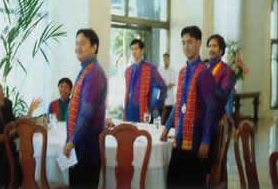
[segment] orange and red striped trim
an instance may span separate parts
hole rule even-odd
[[[72,98],[70,102],[69,108],[68,119],[68,133],[69,139],[70,141],[73,135],[77,118],[78,112],[80,105],[80,96],[82,85],[84,78],[88,72],[94,68],[94,64],[89,64],[82,72],[79,78],[74,87]]]
[[[193,138],[194,124],[196,111],[197,91],[197,83],[199,75],[205,68],[203,64],[199,63],[199,64],[196,69],[190,84],[187,99],[187,107],[184,118],[183,119],[183,125],[182,123],[183,129],[183,139],[181,148],[184,150],[192,150],[193,142]],[[177,96],[177,100],[175,112],[175,116],[174,125],[177,131],[177,128],[179,120],[180,109],[182,105],[181,102],[184,89],[183,90],[184,86],[185,70],[187,68],[183,68],[180,72],[179,76],[178,87]]]

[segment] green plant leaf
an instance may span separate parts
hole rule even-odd
[[[10,12],[9,5],[8,7],[9,1],[7,0],[3,0],[4,6],[4,10],[10,24],[11,24]]]
[[[40,49],[41,52],[44,58],[49,65],[49,61],[46,54],[43,49]]]
[[[27,74],[27,70],[26,69],[22,63],[18,58],[17,61],[19,65],[25,73],[26,74]]]

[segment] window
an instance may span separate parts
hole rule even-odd
[[[129,11],[129,16],[134,17],[143,18],[152,20],[167,21],[167,13],[166,9],[167,5],[167,0],[130,0]]]
[[[278,34],[277,30],[278,26],[277,23],[278,13],[277,15],[278,9],[278,2],[277,0],[273,0],[272,2],[271,21],[270,27],[271,27],[270,31],[271,41],[271,94],[270,92],[271,96],[271,108],[278,108],[278,64]]]
[[[111,9],[112,14],[119,15],[125,15],[125,0],[111,0],[112,11]]]
[[[109,92],[108,101],[109,113],[111,117],[122,118],[123,113],[123,109],[125,89],[125,81],[124,74],[127,67],[131,64],[132,60],[130,48],[130,43],[135,37],[143,40],[145,44],[145,59],[153,64],[157,67],[159,66],[163,59],[162,55],[169,50],[168,34],[169,26],[169,6],[170,0],[111,0],[112,16],[111,27],[112,25],[111,34],[111,53],[110,51],[111,59],[111,65],[109,75]]]

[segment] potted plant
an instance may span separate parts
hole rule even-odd
[[[227,57],[229,66],[234,70],[237,82],[239,80],[243,80],[246,75],[248,75],[249,71],[248,67],[243,63],[243,59],[241,51],[242,51],[242,46],[240,42],[235,40],[232,40],[227,42]]]
[[[27,74],[27,71],[25,65],[19,57],[18,54],[25,50],[23,46],[27,40],[31,38],[33,43],[33,49],[30,55],[33,59],[37,54],[41,54],[46,62],[49,63],[50,62],[47,54],[46,49],[51,41],[59,41],[60,37],[66,36],[66,32],[61,28],[64,27],[60,24],[56,24],[52,22],[45,24],[46,18],[48,13],[43,11],[45,3],[43,0],[3,0],[3,5],[2,14],[4,18],[5,22],[3,31],[1,31],[0,39],[0,43],[2,43],[4,52],[2,57],[0,57],[0,70],[2,75],[4,90],[5,95],[12,100],[14,105],[13,109],[16,116],[26,113],[27,109],[27,105],[22,96],[16,87],[8,86],[6,85],[7,79],[9,75],[14,68],[19,66],[24,73]],[[42,29],[40,35],[32,36],[30,35],[38,28]],[[30,40],[27,42],[30,43]]]

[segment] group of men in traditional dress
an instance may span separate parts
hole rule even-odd
[[[235,84],[235,74],[221,59],[225,52],[225,40],[218,34],[210,36],[207,42],[210,58],[208,66],[203,63],[200,56],[202,33],[198,26],[189,26],[182,29],[181,36],[183,51],[188,60],[178,74],[178,83],[173,76],[173,70],[168,76],[169,62],[169,54],[164,54],[164,70],[159,72],[155,66],[144,59],[144,43],[139,39],[133,39],[130,45],[134,62],[127,69],[125,73],[126,88],[124,106],[124,120],[135,122],[144,122],[144,114],[148,113],[153,117],[162,115],[165,127],[161,135],[161,141],[167,141],[167,136],[171,127],[175,127],[175,134],[171,159],[167,179],[167,188],[180,188],[186,186],[205,188],[206,175],[210,172],[207,163],[212,161],[215,153],[213,146],[219,120],[225,113],[225,106]],[[61,120],[65,120],[67,127],[67,139],[64,149],[64,154],[69,157],[71,152],[74,148],[77,155],[78,163],[70,169],[70,186],[78,188],[97,188],[99,179],[100,168],[99,135],[105,127],[105,119],[107,88],[107,78],[97,58],[99,46],[99,37],[93,29],[80,29],[76,35],[75,52],[78,59],[81,63],[81,69],[74,84],[66,78],[61,79],[58,85],[61,98],[50,105],[49,112],[55,114]],[[173,86],[177,86],[176,103],[173,102]],[[69,98],[72,89],[71,100]]]

